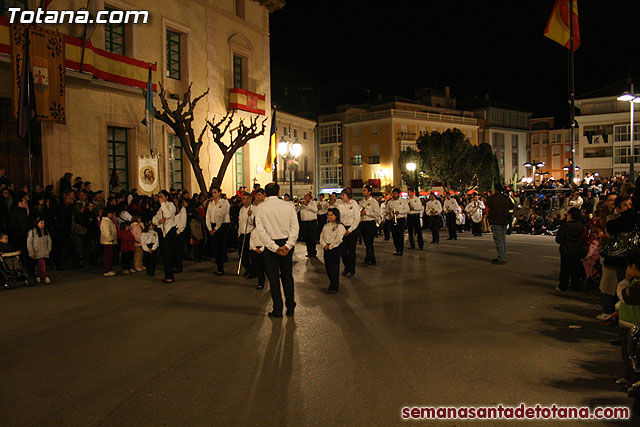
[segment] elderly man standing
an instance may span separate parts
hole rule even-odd
[[[260,241],[264,245],[265,271],[270,284],[270,291],[273,302],[273,310],[267,315],[272,318],[282,318],[283,302],[280,287],[281,282],[286,301],[286,316],[293,316],[296,304],[294,300],[294,281],[292,271],[292,255],[299,231],[298,220],[294,205],[279,198],[279,185],[275,183],[270,183],[264,188],[267,198],[260,206],[256,213],[256,228]]]
[[[510,198],[504,194],[502,185],[496,184],[494,193],[487,200],[486,205],[489,209],[488,220],[491,226],[494,241],[497,249],[498,257],[492,261],[493,264],[502,265],[506,264],[506,232],[509,221],[509,211],[514,208],[514,204]]]

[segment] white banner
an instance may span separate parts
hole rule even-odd
[[[150,195],[159,192],[159,183],[158,162],[157,157],[145,156],[140,156],[138,160],[139,165],[138,182],[139,182],[138,193],[142,195]]]

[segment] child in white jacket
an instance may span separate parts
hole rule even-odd
[[[36,282],[39,283],[43,281],[48,284],[51,283],[50,279],[47,274],[46,261],[52,249],[52,240],[46,228],[44,219],[38,218],[36,222],[36,227],[29,231],[27,239],[27,245],[29,256],[36,261],[37,269],[37,275]]]
[[[155,230],[155,225],[151,222],[145,226],[145,230],[141,236],[141,241],[143,253],[143,264],[146,269],[146,272],[149,276],[154,277],[156,268],[157,258],[157,251],[159,247],[159,240],[157,232]]]

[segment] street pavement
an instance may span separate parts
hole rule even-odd
[[[540,405],[584,406],[631,405],[622,387],[613,381],[622,374],[620,348],[610,343],[618,337],[616,327],[602,326],[593,318],[600,312],[595,295],[555,291],[559,267],[558,247],[551,236],[508,236],[508,265],[490,265],[496,253],[490,235],[476,238],[465,232],[458,240],[429,245],[430,234],[425,232],[425,250],[405,250],[405,257],[393,257],[393,243],[376,239],[377,266],[357,268],[356,277],[341,280],[339,294],[327,295],[328,280],[321,259],[306,259],[304,246],[299,244],[294,252],[297,307],[294,318],[267,319],[271,306],[268,289],[255,290],[255,281],[233,276],[215,277],[213,262],[189,263],[171,286],[140,273],[105,279],[99,270],[52,272],[53,284],[0,292],[0,424],[8,426],[33,425],[257,425],[401,425],[401,408],[407,406]],[[226,272],[234,272],[238,256],[232,255]],[[358,245],[358,263],[364,260],[364,247]],[[459,421],[442,425],[470,425],[475,423]],[[562,425],[585,425],[577,420]]]

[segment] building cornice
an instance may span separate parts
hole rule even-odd
[[[269,12],[274,12],[274,11],[282,9],[285,5],[286,4],[286,0],[253,0],[259,2],[262,6],[266,7]]]

